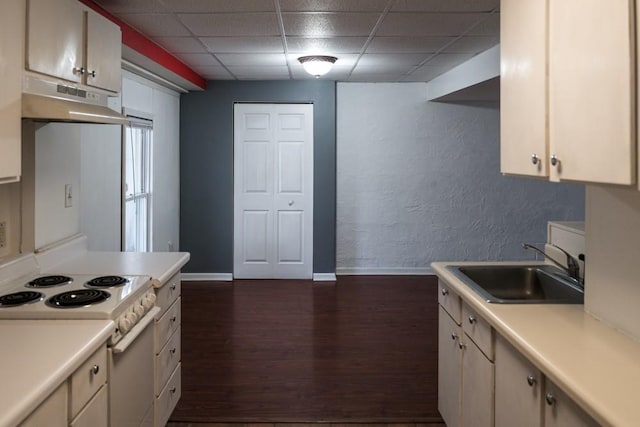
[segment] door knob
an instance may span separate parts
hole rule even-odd
[[[288,203],[289,206],[293,206],[294,205],[294,201],[292,200],[291,199]]]

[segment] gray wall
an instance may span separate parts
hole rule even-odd
[[[233,102],[314,102],[314,273],[330,273],[335,271],[335,230],[336,178],[335,157],[336,142],[335,135],[335,82],[319,80],[302,81],[210,81],[206,91],[188,93],[181,96],[180,203],[180,249],[191,253],[191,260],[182,271],[197,273],[231,273],[233,269]]]
[[[338,83],[337,90],[337,267],[338,273],[418,273],[426,271],[432,261],[531,259],[535,253],[521,249],[521,242],[541,243],[546,240],[548,220],[584,220],[584,186],[577,184],[559,184],[532,179],[502,176],[500,172],[499,109],[493,103],[466,105],[426,101],[426,85],[422,83],[386,84],[356,83]]]

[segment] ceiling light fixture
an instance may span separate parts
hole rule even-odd
[[[302,65],[307,72],[317,78],[329,72],[333,65],[337,60],[337,58],[332,56],[315,55],[311,56],[307,56],[299,57],[298,60]]]

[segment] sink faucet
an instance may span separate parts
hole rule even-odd
[[[570,254],[563,249],[555,245],[551,245],[565,254],[567,258],[567,268],[561,263],[551,257],[542,250],[532,245],[527,243],[523,243],[522,245],[524,249],[531,249],[539,253],[551,261],[556,265],[566,271],[569,276],[577,281],[582,284],[579,274],[579,262]]]

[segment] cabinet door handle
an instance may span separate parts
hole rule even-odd
[[[458,337],[458,336],[455,332],[451,334],[452,341],[453,340],[455,341]]]
[[[449,294],[449,291],[448,290],[443,288],[441,291],[441,293],[444,297],[445,296]]]
[[[171,387],[169,391],[173,394],[175,394],[176,390],[176,387]]]
[[[74,74],[78,74],[83,75],[85,72],[86,71],[84,67],[73,67],[73,69],[72,70]]]
[[[539,162],[539,157],[534,152],[531,157],[531,161],[533,165],[537,165]]]
[[[95,364],[97,365],[93,365],[90,372],[94,375],[98,374],[100,369],[99,365]]]
[[[555,396],[551,393],[546,393],[545,398],[546,402],[549,406],[553,406],[555,404],[556,400]]]
[[[172,355],[176,353],[176,348],[172,348],[170,351],[170,352]]]
[[[465,348],[466,346],[463,342],[459,341],[458,344],[459,349],[461,349],[461,350]]]
[[[536,383],[537,382],[534,376],[532,375],[528,375],[527,378],[527,382],[529,386],[534,386]]]
[[[96,76],[96,72],[97,71],[93,70],[89,72],[88,71],[88,75],[92,77],[93,78],[97,77]]]
[[[474,324],[476,321],[476,320],[475,316],[471,315],[468,318],[468,320],[470,324]]]
[[[172,284],[170,288],[171,291],[175,291],[176,289],[176,284]]]
[[[550,162],[552,166],[555,166],[559,163],[559,159],[555,156],[557,155],[552,155],[550,159]]]

